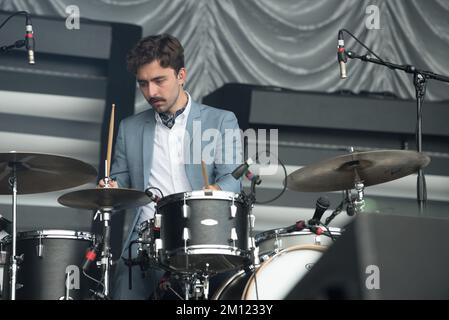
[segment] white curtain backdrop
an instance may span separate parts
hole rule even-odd
[[[145,35],[167,32],[179,38],[185,47],[187,68],[189,76],[187,88],[195,98],[199,99],[226,83],[233,82],[275,86],[289,89],[332,92],[340,90],[380,92],[384,91],[391,92],[402,98],[414,99],[414,89],[411,75],[355,60],[348,62],[348,79],[340,81],[336,57],[337,31],[341,28],[347,28],[384,59],[394,63],[412,64],[419,68],[449,76],[449,0],[398,0],[394,1],[378,0],[361,1],[355,0],[131,0],[43,0],[0,0],[0,9],[9,11],[26,10],[36,15],[66,16],[65,8],[69,5],[79,5],[81,18],[138,24],[143,27]],[[449,99],[449,85],[430,80],[428,87],[426,99],[432,101]],[[379,9],[379,29],[366,29],[365,21],[371,17],[365,12],[368,5],[376,5]],[[367,51],[346,35],[346,48],[362,54]]]

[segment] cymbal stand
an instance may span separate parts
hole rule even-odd
[[[359,181],[355,183],[355,189],[357,193],[357,194],[354,200],[355,209],[355,213],[361,213],[363,210],[365,205],[364,194],[364,186],[363,182]]]
[[[383,60],[357,38],[352,33],[345,29],[341,29],[340,32],[345,32],[348,34],[358,42],[377,58],[373,58],[368,55],[360,55],[351,51],[346,51],[345,56],[352,59],[358,59],[365,62],[372,63],[385,66],[392,70],[400,70],[413,75],[413,82],[415,89],[417,118],[416,123],[416,143],[417,151],[421,153],[422,151],[422,112],[426,89],[427,80],[431,79],[449,83],[449,77],[444,75],[437,74],[430,71],[421,70],[412,65],[402,65],[396,64]],[[427,199],[427,194],[425,177],[422,168],[418,168],[417,185],[417,197],[419,213],[422,216],[425,212],[425,206]]]
[[[348,215],[352,216],[352,215],[361,213],[363,211],[365,203],[364,198],[364,185],[363,181],[360,177],[356,168],[354,168],[354,173],[355,177],[354,188],[356,192],[356,193],[353,197],[347,189],[346,193],[348,198],[348,202],[349,204],[347,210]]]
[[[103,221],[103,248],[101,254],[101,259],[100,263],[102,271],[102,275],[101,280],[103,283],[103,294],[95,294],[103,299],[109,299],[110,287],[110,270],[112,263],[112,256],[110,244],[110,221],[112,213],[113,207],[103,207],[96,211],[94,218],[95,221],[99,214],[100,221]],[[104,188],[110,188],[110,180],[108,166],[108,162],[109,161],[105,160],[105,167]]]
[[[10,185],[12,189],[12,202],[13,206],[12,223],[12,244],[11,265],[11,269],[10,290],[11,300],[16,300],[16,292],[17,272],[17,268],[19,257],[17,257],[17,196],[17,165],[20,164],[15,162],[11,162],[7,165],[12,168],[12,174],[9,180]]]

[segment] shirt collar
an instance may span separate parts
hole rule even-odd
[[[187,96],[187,100],[188,100],[183,112],[179,115],[176,117],[175,122],[177,118],[178,120],[178,122],[185,123],[187,119],[190,112],[192,100],[190,95],[187,91],[183,91],[185,92]],[[155,112],[155,116],[156,122],[160,124],[165,126],[162,121],[160,116],[159,113]]]

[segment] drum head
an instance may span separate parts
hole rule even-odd
[[[246,285],[243,295],[244,300],[283,300],[288,294],[321,257],[326,248],[325,246],[311,245],[299,245],[282,251],[272,257],[268,260],[261,264],[259,268],[250,278]]]
[[[182,201],[187,200],[204,199],[228,200],[232,201],[233,199],[237,202],[244,203],[241,195],[236,193],[225,191],[218,190],[218,191],[214,190],[211,194],[206,194],[204,190],[196,190],[194,191],[185,192],[173,194],[162,198],[157,204],[157,208],[161,208],[170,203]]]

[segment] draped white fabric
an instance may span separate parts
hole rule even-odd
[[[186,60],[189,76],[187,88],[195,99],[199,99],[226,83],[234,82],[282,87],[290,89],[333,92],[340,90],[381,92],[386,91],[391,92],[402,98],[414,99],[414,89],[411,75],[356,60],[348,61],[348,79],[340,81],[336,56],[337,32],[341,27],[350,30],[385,60],[395,63],[412,64],[419,68],[449,76],[449,0],[399,0],[395,1],[377,0],[362,1],[352,0],[124,0],[49,0],[45,1],[25,0],[2,0],[0,4],[0,9],[11,11],[26,10],[34,14],[64,16],[66,6],[75,4],[79,6],[81,17],[98,20],[141,24],[145,35],[167,32],[177,36],[185,46]],[[429,81],[426,99],[430,101],[449,99],[449,84]],[[371,15],[365,11],[368,5],[376,5],[379,9],[379,29],[367,29],[365,22]],[[345,35],[346,47],[360,54],[366,54],[366,50]]]

